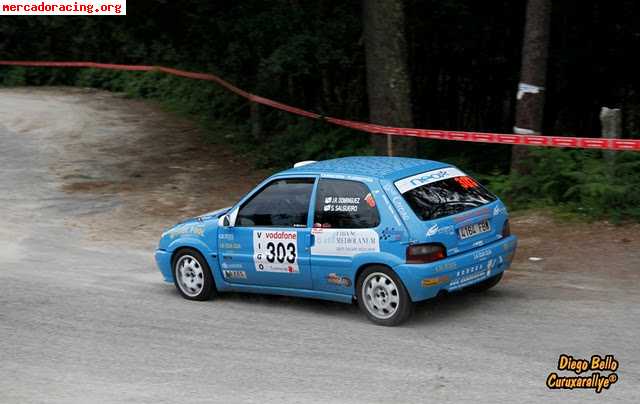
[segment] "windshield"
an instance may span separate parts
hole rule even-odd
[[[405,179],[395,183],[410,207],[421,220],[431,220],[463,212],[486,204],[495,201],[496,197],[483,187],[475,180],[456,169],[440,170],[440,175],[428,174],[417,179],[422,180],[422,186],[414,179],[409,187]],[[424,182],[424,178],[430,179]]]

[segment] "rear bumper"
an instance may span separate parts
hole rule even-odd
[[[435,297],[441,290],[453,291],[482,281],[493,276],[497,275],[510,267],[517,245],[517,236],[510,236],[469,252],[463,253],[429,264],[403,264],[396,267],[394,269],[403,282],[412,300],[419,301]]]
[[[173,283],[173,277],[171,265],[171,253],[160,249],[155,250],[155,260],[159,270],[162,274],[165,281],[168,282]]]

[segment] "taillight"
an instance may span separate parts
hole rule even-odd
[[[406,258],[407,263],[412,264],[428,263],[440,260],[446,257],[446,250],[442,244],[430,243],[432,244],[425,244],[411,245],[407,247]]]
[[[505,220],[502,230],[502,238],[507,237],[511,235],[510,230],[509,219]]]

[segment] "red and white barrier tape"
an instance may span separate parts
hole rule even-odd
[[[0,61],[0,65],[30,67],[68,67],[136,71],[159,71],[181,77],[214,82],[232,92],[253,102],[298,115],[314,119],[321,119],[336,125],[374,134],[382,134],[433,139],[501,144],[571,148],[581,148],[640,151],[640,139],[618,139],[532,135],[439,130],[404,128],[392,127],[328,117],[261,97],[245,91],[215,75],[181,70],[161,66],[109,64],[89,62],[20,61]]]

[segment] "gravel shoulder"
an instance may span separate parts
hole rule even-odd
[[[230,205],[269,173],[256,170],[228,149],[203,143],[201,131],[189,120],[167,113],[154,104],[95,90],[60,88],[0,88],[0,403],[71,402],[422,402],[429,400],[460,402],[601,402],[640,402],[640,350],[636,339],[640,332],[640,225],[615,226],[606,222],[584,223],[559,222],[541,212],[516,213],[512,219],[512,232],[521,238],[516,261],[499,286],[484,295],[465,294],[419,304],[410,324],[392,329],[373,326],[352,306],[294,298],[231,294],[204,304],[184,301],[155,269],[152,254],[161,231],[180,219]],[[593,354],[615,354],[620,363],[620,380],[608,391],[549,391],[543,383],[562,353],[588,358]]]

